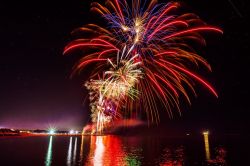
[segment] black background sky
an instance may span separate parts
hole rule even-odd
[[[52,126],[65,129],[76,128],[80,129],[82,125],[89,121],[88,112],[88,105],[82,105],[86,93],[81,86],[80,78],[69,79],[70,72],[75,58],[62,56],[63,47],[72,39],[70,33],[73,29],[81,26],[87,23],[94,23],[97,16],[89,11],[90,0],[54,1],[45,0],[30,2],[22,1],[5,3],[1,3],[0,8],[0,39],[1,43],[0,48],[0,127],[29,128],[44,128]],[[249,37],[249,27],[247,24],[249,17],[248,11],[249,9],[247,0],[190,0],[184,1],[185,5],[184,10],[193,12],[200,16],[207,23],[221,27],[225,31],[222,36],[218,35],[208,36],[208,42],[207,47],[202,49],[201,53],[210,63],[214,71],[204,76],[212,83],[219,93],[219,98],[217,99],[205,91],[201,86],[197,86],[198,90],[198,98],[193,98],[193,103],[191,107],[185,107],[183,116],[170,121],[177,125],[182,124],[193,126],[199,126],[199,128],[210,128],[226,130],[240,130],[247,129],[250,112],[249,100],[250,90],[250,84],[249,80],[250,72],[249,66],[250,62],[249,47],[248,43]]]

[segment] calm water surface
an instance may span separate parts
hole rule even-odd
[[[10,165],[17,166],[38,166],[42,165],[49,166],[53,165],[58,166],[92,165],[97,166],[124,166],[147,165],[174,166],[191,165],[249,165],[249,158],[243,156],[249,156],[247,144],[235,138],[229,139],[231,137],[218,138],[218,139],[202,136],[196,138],[189,136],[181,138],[169,138],[165,137],[141,136],[77,136],[73,137],[67,136],[28,137],[7,137],[9,138],[0,137],[0,165],[6,166]]]

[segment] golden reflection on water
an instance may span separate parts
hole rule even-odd
[[[84,135],[82,135],[81,139],[80,152],[80,156],[79,154],[80,158],[80,163],[84,162],[83,161],[83,155],[84,141]]]
[[[48,148],[45,161],[45,166],[50,166],[52,162],[52,150],[53,136],[50,136]]]
[[[209,143],[209,139],[208,135],[209,137],[209,132],[207,131],[205,132],[203,132],[204,139],[205,149],[206,159],[209,160],[210,160],[210,150]]]

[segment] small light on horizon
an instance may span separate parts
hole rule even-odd
[[[76,130],[71,130],[70,129],[69,134],[78,134],[80,132]]]
[[[54,135],[56,130],[54,128],[50,128],[48,134],[53,135]]]
[[[70,130],[69,133],[70,134],[74,134],[75,131],[74,130]]]

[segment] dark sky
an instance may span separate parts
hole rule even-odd
[[[71,56],[62,56],[63,47],[72,39],[70,33],[73,29],[81,26],[87,23],[95,23],[95,17],[97,16],[89,11],[90,0],[58,1],[43,0],[30,2],[20,1],[18,2],[10,1],[9,4],[1,3],[0,8],[0,35],[1,39],[0,52],[0,127],[29,128],[46,128],[50,126],[65,129],[76,128],[80,129],[82,125],[89,121],[88,112],[88,105],[83,105],[84,96],[86,92],[81,86],[81,78],[69,79],[69,77],[75,58]],[[249,26],[247,26],[249,5],[247,0],[190,0],[184,1],[187,11],[191,11],[200,16],[203,20],[212,25],[217,25],[225,31],[223,36],[218,35],[208,36],[208,42],[207,47],[202,49],[201,53],[210,63],[213,69],[213,72],[204,76],[215,86],[219,94],[219,99],[216,99],[200,86],[197,87],[199,93],[198,98],[193,98],[193,103],[191,107],[184,107],[184,115],[171,121],[177,124],[187,124],[203,128],[210,127],[231,130],[246,128],[250,109],[249,103],[250,87],[249,77],[250,73],[249,65],[250,59],[248,43],[249,37]]]

